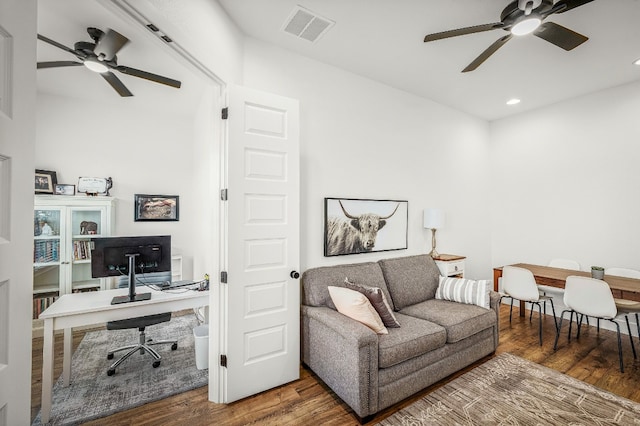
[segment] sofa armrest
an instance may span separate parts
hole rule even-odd
[[[378,398],[378,335],[366,326],[327,307],[314,307],[302,305],[302,347],[303,361],[344,401],[362,418],[377,412]]]
[[[490,307],[496,314],[496,323],[495,344],[496,349],[499,342],[500,318],[501,295],[497,292],[492,290],[490,292]]]

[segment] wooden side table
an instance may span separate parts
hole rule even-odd
[[[466,257],[464,256],[448,254],[441,254],[434,258],[434,260],[439,269],[442,276],[464,278],[465,262]]]

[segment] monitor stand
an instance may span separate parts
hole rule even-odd
[[[135,257],[140,254],[136,253],[134,254],[127,254],[129,271],[128,295],[124,296],[117,296],[112,299],[111,305],[149,300],[151,299],[151,293],[142,293],[136,294],[135,290],[136,286],[135,284],[136,280],[135,275]]]

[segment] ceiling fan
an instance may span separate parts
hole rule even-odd
[[[518,0],[512,2],[502,11],[499,22],[467,27],[426,35],[423,42],[429,42],[462,35],[488,31],[496,29],[501,29],[510,32],[497,40],[483,52],[464,69],[463,73],[475,70],[494,53],[514,36],[524,35],[532,33],[536,36],[568,51],[573,49],[589,39],[585,36],[553,22],[542,22],[548,17],[553,14],[566,12],[588,3],[594,0],[559,0],[554,4],[553,0]]]
[[[100,74],[121,97],[128,97],[133,95],[122,82],[111,70],[115,70],[125,74],[145,79],[177,88],[181,88],[181,82],[176,80],[118,64],[116,53],[130,41],[126,37],[109,28],[106,33],[99,29],[90,26],[87,31],[93,42],[80,41],[75,43],[72,49],[42,35],[38,34],[36,38],[76,56],[81,61],[63,61],[37,62],[37,69],[78,66],[83,65],[90,70]]]

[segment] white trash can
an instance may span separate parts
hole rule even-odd
[[[195,327],[193,331],[194,332],[195,352],[195,356],[196,368],[200,370],[208,368],[209,345],[209,341],[208,324],[204,324]]]

